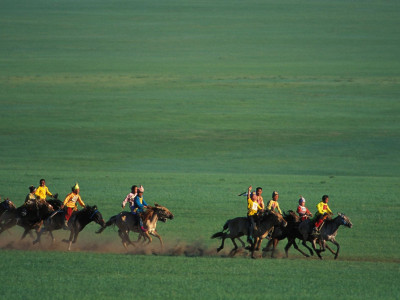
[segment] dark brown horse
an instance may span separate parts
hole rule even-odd
[[[163,242],[161,237],[156,230],[157,222],[159,220],[165,223],[169,219],[173,219],[174,217],[172,213],[165,207],[157,204],[156,203],[154,207],[148,206],[147,210],[143,213],[142,217],[143,223],[147,230],[148,231],[144,232],[140,228],[138,220],[136,216],[129,212],[122,212],[117,215],[112,216],[105,224],[106,225],[95,233],[100,233],[104,231],[105,228],[115,224],[118,228],[118,233],[126,250],[128,250],[127,245],[131,244],[131,245],[135,246],[135,244],[130,240],[129,236],[129,232],[131,231],[139,233],[138,241],[142,237],[150,243],[153,241],[150,235],[157,237],[160,241],[162,248],[163,246]]]
[[[105,224],[104,220],[101,214],[97,208],[97,206],[91,206],[87,205],[84,209],[77,211],[73,212],[68,222],[68,228],[70,231],[70,235],[69,240],[62,240],[68,243],[68,250],[71,250],[72,243],[76,243],[79,234],[87,225],[93,221],[103,227]],[[55,240],[52,231],[62,229],[64,225],[65,214],[65,210],[59,210],[44,221],[44,225],[38,234],[37,239],[32,243],[40,242],[41,235],[45,232],[49,232],[53,242]]]
[[[280,240],[287,238],[288,242],[285,248],[285,253],[288,258],[288,252],[292,244],[296,250],[297,250],[305,256],[308,257],[310,256],[304,252],[298,247],[296,243],[296,239],[302,239],[302,235],[299,231],[298,228],[301,221],[300,217],[293,211],[289,210],[288,213],[284,213],[284,218],[287,222],[287,227],[280,226],[276,226],[269,241],[267,245],[263,250],[263,256],[265,256],[268,251],[271,251],[271,257],[275,255],[276,248]],[[310,247],[306,246],[310,253],[310,255],[313,255],[313,251]]]
[[[217,238],[223,239],[219,248],[217,248],[217,252],[221,251],[224,247],[224,243],[225,239],[230,238],[234,246],[234,247],[230,252],[230,256],[234,256],[236,254],[238,247],[235,241],[237,238],[241,243],[243,248],[245,246],[244,242],[239,238],[248,234],[249,223],[248,218],[244,217],[236,217],[238,218],[231,219],[226,222],[221,232],[218,232],[211,236],[212,239]],[[253,233],[254,243],[250,246],[251,255],[254,259],[254,251],[258,250],[262,241],[267,235],[273,227],[281,224],[285,227],[287,223],[281,215],[272,211],[268,211],[259,217],[258,223],[256,228]]]
[[[326,247],[334,255],[334,259],[337,259],[339,253],[340,247],[339,243],[336,240],[337,231],[341,225],[351,228],[353,225],[350,220],[346,215],[342,213],[338,213],[338,216],[335,218],[330,220],[326,220],[324,224],[320,230],[320,233],[317,237],[311,234],[314,223],[310,220],[306,220],[299,225],[299,230],[303,237],[303,245],[305,245],[306,241],[311,241],[314,249],[320,259],[322,259],[321,252],[324,252]],[[331,249],[326,243],[328,241],[332,243],[337,247],[336,252]],[[317,240],[322,248],[320,249],[316,249],[316,244]]]
[[[37,233],[42,225],[42,221],[47,218],[57,209],[62,205],[61,201],[57,199],[52,199],[45,201],[30,201],[17,208],[14,207],[9,209],[2,214],[0,218],[0,234],[5,230],[9,229],[16,225],[23,227],[24,231],[22,235],[21,239],[25,238],[28,233],[33,237],[31,231],[35,229]]]

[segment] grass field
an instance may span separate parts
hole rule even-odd
[[[159,255],[150,255],[152,249],[124,253],[115,230],[109,229],[99,236],[93,233],[98,227],[91,224],[82,233],[72,252],[66,252],[61,242],[50,248],[30,245],[30,241],[17,242],[22,231],[18,227],[0,236],[1,279],[0,299],[111,299],[123,297],[239,299],[272,297],[276,299],[304,298],[399,299],[400,257],[398,248],[400,156],[400,63],[398,56],[400,45],[400,4],[395,1],[179,1],[93,1],[3,0],[0,5],[0,196],[21,205],[30,185],[45,177],[50,190],[64,197],[75,182],[79,182],[84,203],[97,204],[105,219],[120,211],[120,204],[133,184],[144,184],[146,202],[163,204],[175,214],[174,220],[158,225],[168,250],[160,254],[157,240],[151,245]],[[289,259],[251,259],[243,255],[233,259],[225,257],[232,245],[227,240],[225,253],[215,254],[219,241],[209,239],[230,218],[246,214],[245,200],[236,196],[250,185],[263,187],[266,202],[274,189],[280,192],[280,205],[285,210],[296,209],[298,196],[303,194],[312,212],[323,194],[330,194],[330,207],[349,216],[354,224],[353,229],[341,228],[337,238],[342,248],[336,262],[330,253],[324,253],[324,260],[302,258],[292,248]],[[66,232],[57,232],[58,241],[66,236]]]

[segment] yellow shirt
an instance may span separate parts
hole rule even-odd
[[[272,210],[272,211],[276,208],[279,213],[282,214],[281,209],[280,209],[278,201],[275,201],[271,199],[268,203],[267,208],[268,210]]]
[[[260,205],[255,201],[253,201],[249,198],[247,199],[248,203],[248,211],[247,215],[250,216],[257,214],[257,213],[260,208],[260,210],[262,209]]]
[[[322,215],[325,213],[333,214],[332,213],[332,212],[329,207],[328,204],[327,204],[322,201],[321,202],[317,204],[318,213]]]
[[[80,202],[78,203],[83,207],[85,207],[85,205],[82,200],[79,194],[76,194],[72,192],[73,193],[68,194],[63,203],[63,205],[68,207],[71,208],[76,208],[77,206],[76,202]]]
[[[39,200],[45,201],[46,199],[46,195],[52,196],[52,195],[47,187],[48,186],[39,186],[36,191],[35,194],[37,196],[41,199]]]

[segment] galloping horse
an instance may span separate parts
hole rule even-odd
[[[337,232],[340,226],[343,225],[351,229],[353,225],[350,220],[346,215],[342,213],[338,213],[337,217],[331,220],[326,220],[320,231],[320,235],[316,237],[311,235],[313,224],[312,220],[306,220],[302,222],[299,226],[299,230],[303,237],[303,244],[304,246],[307,240],[311,240],[314,250],[317,254],[320,259],[322,259],[320,253],[325,251],[325,247],[334,255],[334,259],[337,259],[340,250],[340,246],[336,239]],[[337,251],[335,252],[326,244],[326,240],[336,245]],[[317,250],[315,244],[318,239],[319,242],[322,248]]]
[[[103,227],[105,224],[104,220],[101,214],[97,208],[97,206],[91,206],[87,205],[84,209],[74,212],[68,222],[68,228],[70,231],[70,235],[69,240],[63,240],[63,242],[69,243],[68,250],[71,250],[72,243],[76,243],[79,234],[89,223],[93,221]],[[64,225],[65,212],[62,210],[52,215],[44,221],[44,227],[39,231],[37,239],[33,243],[39,242],[42,234],[47,231],[49,232],[53,242],[55,239],[51,231],[62,229]]]
[[[62,202],[56,198],[45,201],[30,201],[21,206],[17,208],[12,208],[6,211],[1,215],[0,220],[0,233],[7,229],[9,229],[16,225],[23,227],[24,229],[21,239],[24,239],[28,233],[33,237],[31,231],[35,229],[37,233],[41,226],[43,220],[47,218],[57,209],[62,205]]]
[[[217,252],[221,251],[224,247],[224,242],[226,238],[230,238],[234,246],[234,248],[230,252],[230,256],[234,256],[236,254],[238,247],[235,241],[236,238],[241,242],[243,248],[245,246],[244,242],[240,238],[240,237],[248,234],[249,223],[247,217],[238,217],[233,219],[227,220],[224,226],[222,231],[214,234],[211,238],[221,238],[222,240],[221,246],[217,248]],[[272,211],[269,211],[260,216],[257,226],[257,230],[255,229],[253,233],[253,238],[255,238],[255,242],[251,246],[251,250],[252,256],[254,259],[254,251],[259,249],[262,239],[264,239],[273,227],[281,224],[285,227],[287,223],[280,214],[276,213]]]
[[[145,232],[142,231],[136,218],[132,213],[128,212],[121,212],[120,214],[112,216],[105,224],[105,226],[98,230],[96,233],[100,233],[104,231],[105,228],[115,224],[118,228],[118,233],[122,240],[122,243],[126,250],[128,250],[127,245],[132,244],[130,245],[136,246],[132,242],[129,237],[129,232],[131,231],[136,232],[140,234],[138,240],[143,236],[146,239],[148,239],[148,243],[152,243],[152,239],[150,235],[152,235],[158,238],[163,248],[163,242],[161,237],[156,230],[157,221],[159,220],[165,222],[169,219],[173,219],[174,217],[172,213],[165,207],[157,204],[153,207],[149,205],[142,218],[143,219],[143,223],[148,230]]]
[[[309,255],[305,253],[297,246],[296,242],[296,238],[302,240],[302,235],[299,231],[298,228],[301,221],[299,216],[293,211],[289,209],[288,213],[284,213],[284,218],[287,222],[288,225],[286,227],[280,226],[276,226],[272,234],[271,240],[269,241],[267,245],[263,250],[264,254],[269,251],[271,251],[271,246],[272,248],[271,257],[273,257],[277,246],[280,240],[287,238],[288,242],[285,248],[285,253],[288,258],[288,252],[292,244],[296,250],[297,250],[305,256],[309,258]],[[310,255],[313,255],[313,251],[310,247],[306,246],[310,253]]]

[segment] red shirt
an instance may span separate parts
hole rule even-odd
[[[299,205],[297,209],[297,212],[301,218],[302,221],[306,220],[307,218],[308,220],[308,215],[311,214],[309,210],[304,206]]]

